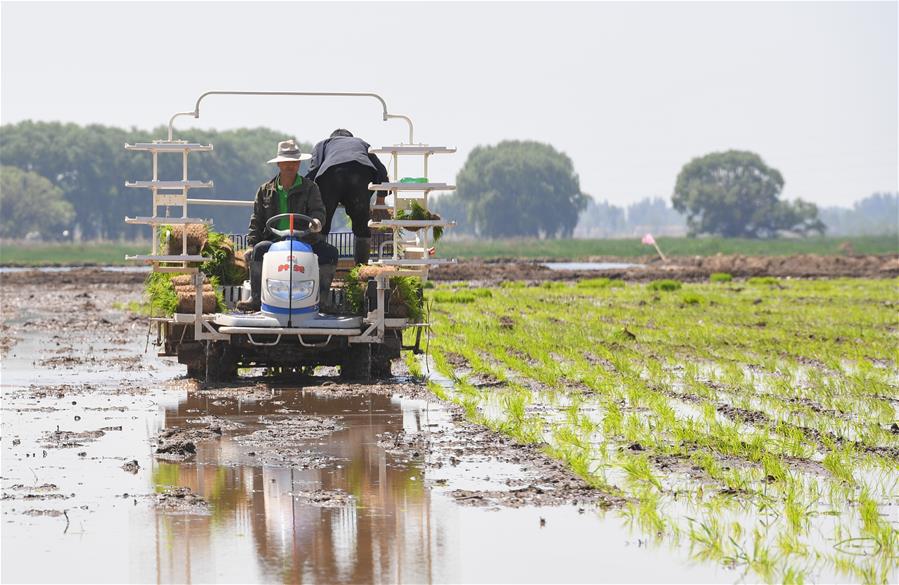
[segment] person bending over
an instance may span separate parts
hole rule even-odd
[[[330,231],[333,216],[338,204],[342,204],[351,220],[355,243],[354,248],[354,261],[358,264],[367,264],[370,256],[371,232],[367,222],[371,219],[370,203],[372,192],[368,188],[369,182],[380,183],[389,181],[386,168],[377,156],[369,153],[369,144],[344,129],[337,129],[326,139],[317,143],[313,150],[311,166],[305,177],[315,181],[319,186],[326,209],[326,216],[322,233],[326,236]],[[384,205],[385,192],[378,192],[376,204]]]

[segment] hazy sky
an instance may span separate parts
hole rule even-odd
[[[545,141],[571,156],[586,194],[624,204],[649,195],[670,196],[678,170],[693,157],[725,149],[751,149],[784,174],[786,198],[800,197],[825,205],[847,205],[876,191],[899,190],[897,163],[897,3],[329,3],[1,3],[0,118],[4,124],[29,119],[150,128],[167,122],[173,112],[190,110],[204,90],[372,91],[383,95],[391,112],[410,115],[416,124],[416,141],[458,147],[459,153],[434,160],[430,178],[451,181],[473,147],[512,138]],[[176,137],[189,138],[191,128],[271,127],[311,143],[326,136],[336,127],[346,127],[375,145],[399,142],[407,136],[402,122],[382,122],[376,101],[345,99],[211,97],[204,100],[199,120],[183,119],[176,124]],[[400,174],[419,175],[417,167]]]

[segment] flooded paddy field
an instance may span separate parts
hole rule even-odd
[[[766,277],[735,281],[723,274],[716,283],[688,284],[668,280],[642,284],[599,278],[565,282],[507,282],[493,289],[453,282],[431,291],[430,367],[444,377],[431,380],[434,392],[464,408],[467,419],[541,449],[561,461],[598,490],[626,501],[619,514],[654,544],[690,551],[692,558],[735,570],[734,580],[895,583],[899,576],[899,375],[897,368],[897,280],[795,280]]]
[[[739,580],[740,572],[721,564],[697,562],[687,549],[655,544],[625,519],[626,498],[594,486],[542,450],[468,420],[464,408],[435,396],[424,382],[397,366],[394,378],[367,385],[342,384],[331,369],[303,378],[267,378],[250,371],[235,385],[205,386],[184,378],[184,367],[156,356],[147,321],[122,309],[141,295],[130,275],[82,278],[68,271],[32,283],[24,274],[2,281],[2,405],[0,491],[3,582],[557,582],[640,581],[718,582]]]

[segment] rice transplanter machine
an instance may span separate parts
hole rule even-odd
[[[149,255],[126,256],[128,260],[150,264],[152,271],[190,274],[195,298],[194,312],[150,318],[156,327],[160,355],[174,357],[187,366],[188,376],[217,382],[237,376],[238,368],[260,367],[290,369],[328,365],[339,366],[342,377],[361,380],[389,374],[391,361],[399,356],[401,349],[417,349],[421,331],[429,324],[388,314],[389,279],[407,275],[427,281],[429,267],[456,260],[434,258],[428,235],[430,228],[453,226],[454,222],[437,219],[399,219],[397,213],[417,205],[427,211],[430,193],[453,190],[455,186],[427,180],[430,155],[455,153],[455,148],[414,143],[412,120],[407,116],[388,113],[385,100],[373,93],[210,91],[198,97],[193,111],[176,113],[169,119],[167,139],[125,145],[126,150],[151,152],[152,178],[126,183],[126,187],[148,189],[152,196],[152,215],[145,217],[125,217],[125,223],[152,226],[152,249]],[[202,199],[191,197],[191,190],[213,188],[213,181],[189,180],[189,154],[213,151],[213,146],[174,139],[174,120],[184,116],[199,118],[201,101],[212,95],[350,97],[372,98],[380,101],[383,121],[400,118],[408,124],[408,141],[369,150],[374,154],[389,155],[390,182],[369,185],[370,190],[393,193],[382,206],[372,205],[372,209],[385,209],[388,219],[369,221],[370,227],[389,231],[393,237],[380,243],[370,264],[386,268],[373,276],[364,295],[361,315],[321,313],[317,258],[300,238],[312,230],[311,218],[296,213],[272,217],[268,225],[282,240],[273,244],[264,258],[261,312],[244,313],[233,310],[237,302],[250,296],[249,285],[220,287],[229,311],[204,314],[202,293],[205,276],[198,267],[208,258],[188,252],[188,225],[212,225],[212,220],[189,217],[188,206],[253,206],[253,201],[234,199]],[[159,242],[159,228],[165,225],[181,225],[181,254],[162,254]],[[179,181],[159,178],[159,155],[181,155],[182,175]],[[423,181],[401,181],[399,161],[402,157],[419,157],[423,162]],[[403,330],[417,328],[416,344],[403,347]],[[274,229],[276,220],[289,219],[288,230]],[[338,288],[343,284],[336,278],[334,286]]]

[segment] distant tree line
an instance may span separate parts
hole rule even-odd
[[[834,235],[896,233],[899,228],[899,193],[878,193],[856,203],[852,209],[832,207],[820,211],[813,203],[780,200],[785,179],[755,153],[739,151],[712,153],[688,162],[676,178],[670,203],[661,197],[647,198],[624,207],[591,198],[581,191],[578,175],[570,158],[550,145],[533,141],[506,141],[473,149],[456,178],[457,192],[432,199],[435,211],[459,224],[447,234],[495,238],[514,237],[627,237],[649,232],[660,235],[715,234],[730,237],[771,237],[788,233],[803,235],[828,231]],[[124,143],[145,142],[166,136],[166,127],[148,131],[100,126],[28,121],[0,127],[0,237],[19,238],[37,232],[43,240],[77,236],[86,240],[147,238],[149,228],[123,224],[123,217],[150,215],[149,190],[124,188],[125,181],[152,178],[150,153],[125,151]],[[290,136],[268,128],[225,131],[190,130],[177,133],[177,138],[215,146],[212,152],[190,154],[190,179],[215,181],[215,189],[191,191],[193,197],[251,199],[259,185],[277,172],[265,162],[273,156],[278,142]],[[218,231],[244,233],[250,210],[243,207],[195,207],[190,212],[193,217],[212,218]],[[181,179],[181,155],[159,155],[161,179]],[[318,137],[309,137],[302,147],[308,150]]]
[[[828,235],[839,236],[870,235],[886,235],[899,233],[899,193],[875,193],[857,202],[850,208],[834,206],[822,208],[820,212],[821,221],[827,226]]]
[[[601,238],[641,236],[647,232],[657,235],[680,236],[685,235],[687,230],[685,217],[673,209],[665,199],[660,197],[647,197],[626,206],[617,206],[605,200],[601,201],[590,200],[585,210],[581,215],[574,233],[575,237],[590,238]]]
[[[162,127],[149,131],[101,126],[26,121],[0,128],[0,159],[3,176],[0,206],[4,216],[2,237],[20,237],[23,232],[37,231],[46,239],[59,239],[65,229],[88,240],[147,238],[150,228],[123,224],[124,216],[150,216],[151,199],[149,190],[125,188],[124,181],[147,180],[152,176],[151,153],[125,151],[125,143],[145,142],[165,137],[168,129]],[[190,154],[189,179],[214,180],[214,189],[191,190],[191,197],[252,199],[258,186],[276,173],[274,167],[264,163],[274,156],[279,141],[288,137],[284,133],[265,128],[224,131],[191,130],[177,133],[176,138],[213,145],[214,151]],[[191,216],[213,219],[219,232],[246,231],[250,210],[242,207],[197,207],[190,209]],[[160,154],[160,179],[180,179],[182,174],[181,154]],[[51,202],[61,198],[68,206],[47,206]],[[6,225],[16,225],[16,230],[8,231]],[[28,177],[25,184],[18,171]]]

